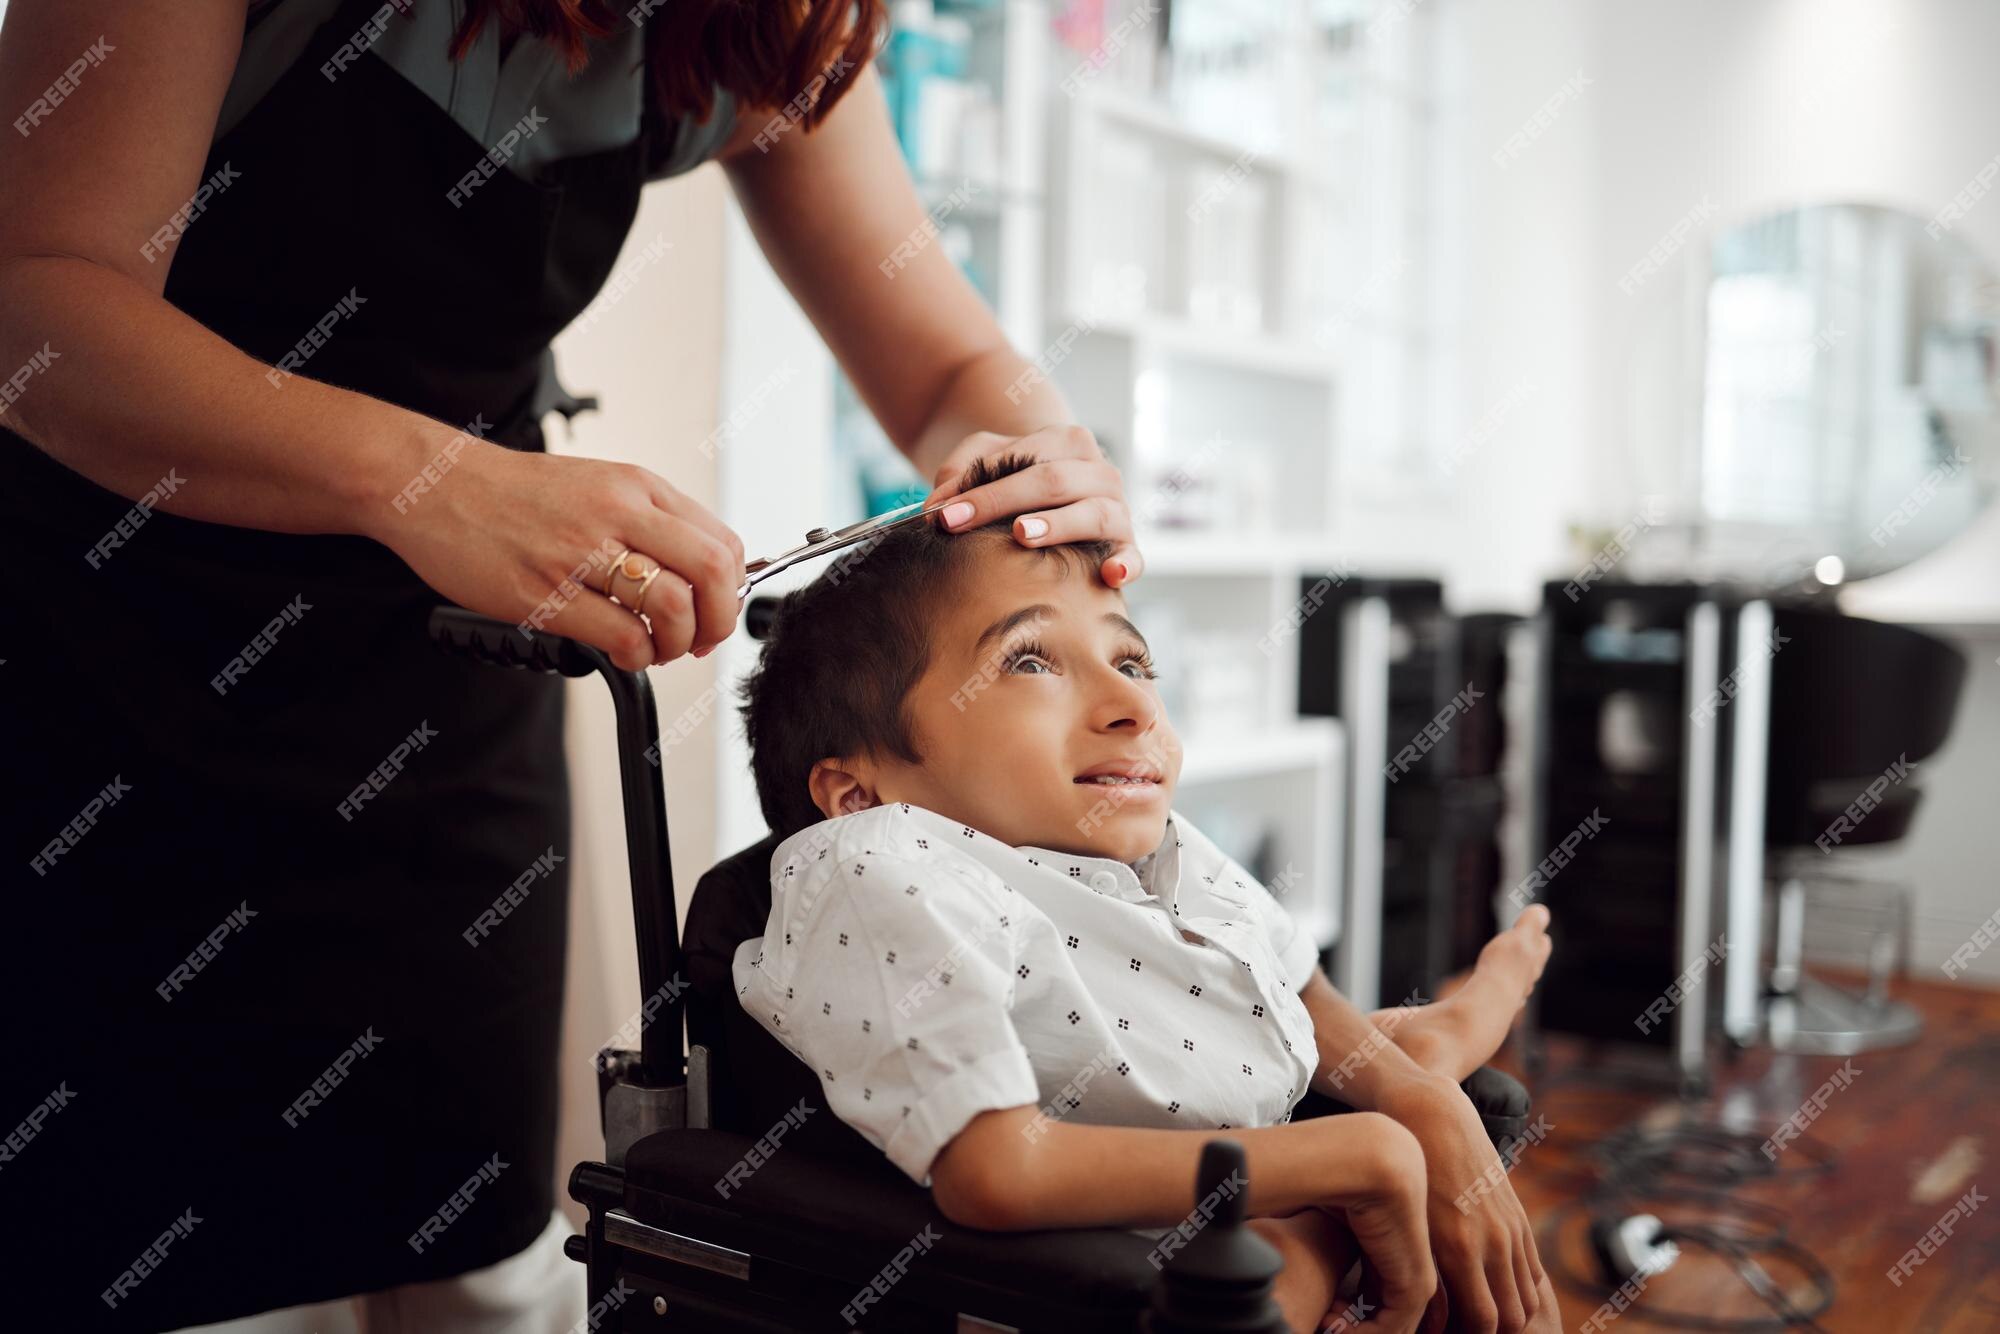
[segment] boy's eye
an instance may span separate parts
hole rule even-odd
[[[1049,661],[1050,655],[1045,646],[1038,642],[1028,642],[1016,646],[1005,655],[1002,666],[1004,672],[1024,674],[1052,674],[1054,670]],[[1136,667],[1136,672],[1126,672],[1135,679],[1155,679],[1157,675],[1150,654],[1143,651],[1126,651],[1116,660],[1120,671]],[[1037,670],[1031,671],[1020,670],[1031,665]]]
[[[1018,666],[1028,663],[1034,663],[1044,669],[1044,672],[1025,674],[1047,674],[1046,650],[1040,644],[1030,642],[1019,645],[1008,652],[1003,661],[1003,671],[1014,672]]]
[[[1133,679],[1155,679],[1158,674],[1149,650],[1141,646],[1133,645],[1124,650],[1120,656],[1119,667],[1135,666],[1139,669]]]

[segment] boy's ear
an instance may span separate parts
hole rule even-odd
[[[873,785],[866,777],[845,766],[849,763],[836,757],[815,762],[808,779],[809,794],[824,817],[829,819],[871,808],[879,804]]]

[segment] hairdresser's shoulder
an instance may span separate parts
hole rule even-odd
[[[924,807],[904,802],[891,802],[824,821],[793,834],[774,849],[772,868],[774,882],[810,875],[819,880],[831,869],[878,864],[930,868],[959,880],[997,890],[1005,890],[1000,877],[961,845],[985,836]]]

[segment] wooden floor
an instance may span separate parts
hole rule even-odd
[[[1925,1014],[1926,1031],[1914,1046],[1850,1057],[1854,1077],[1830,1096],[1806,1135],[1837,1157],[1831,1174],[1809,1176],[1804,1153],[1781,1152],[1779,1177],[1740,1188],[1734,1197],[1773,1204],[1788,1212],[1791,1236],[1830,1270],[1838,1286],[1834,1303],[1818,1323],[1829,1331],[2000,1331],[2000,1200],[1980,1205],[1926,1261],[1894,1287],[1886,1274],[1969,1189],[2000,1195],[2000,992],[1918,982],[1896,991]],[[1537,1116],[1546,1115],[1546,1138],[1523,1149],[1513,1175],[1517,1193],[1539,1228],[1592,1177],[1591,1145],[1637,1119],[1672,1120],[1681,1107],[1668,1091],[1634,1092],[1605,1079],[1602,1062],[1581,1045],[1551,1036],[1546,1071],[1532,1081]],[[1784,1056],[1757,1049],[1720,1068],[1714,1094],[1689,1110],[1764,1136],[1799,1110],[1842,1064],[1839,1058]],[[1721,1317],[1768,1314],[1729,1265],[1709,1254],[1691,1254],[1653,1281],[1615,1325],[1621,1329],[1662,1328],[1643,1314],[1650,1304]],[[1592,1277],[1584,1222],[1572,1216],[1544,1260]],[[1605,1300],[1556,1280],[1565,1330],[1576,1331]],[[1809,1292],[1792,1271],[1773,1264],[1774,1276],[1803,1299]],[[1519,1074],[1519,1067],[1505,1056],[1497,1063]]]

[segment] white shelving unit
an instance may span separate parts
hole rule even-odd
[[[1053,375],[1124,473],[1148,573],[1127,595],[1163,661],[1163,691],[1188,740],[1182,803],[1196,822],[1233,820],[1247,803],[1260,810],[1279,848],[1312,850],[1287,904],[1330,947],[1339,933],[1343,850],[1314,840],[1341,827],[1341,728],[1329,720],[1297,716],[1296,642],[1285,630],[1317,607],[1300,599],[1319,576],[1341,577],[1365,556],[1340,542],[1352,480],[1427,448],[1421,399],[1430,299],[1413,217],[1421,206],[1435,101],[1430,14],[1402,3],[1272,0],[1264,66],[1235,99],[1211,89],[1149,98],[1115,77],[1084,78],[1055,118],[1045,346],[1072,345]],[[1176,667],[1197,677],[1168,687]]]

